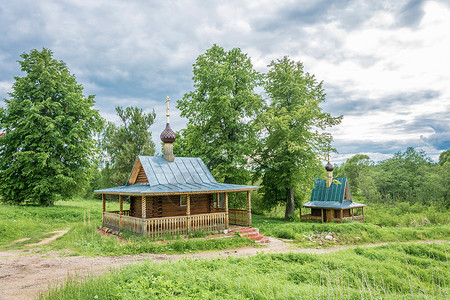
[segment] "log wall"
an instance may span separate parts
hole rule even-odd
[[[157,196],[153,197],[149,196],[146,197],[146,218],[160,218],[176,216],[186,216],[186,205],[180,205],[180,195],[174,196]],[[191,195],[190,205],[191,215],[200,214],[205,214],[214,212],[213,201],[213,194],[201,194],[199,195]],[[142,218],[142,197],[130,197],[130,215],[135,217]]]

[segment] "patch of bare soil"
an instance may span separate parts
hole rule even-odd
[[[32,246],[32,247],[40,245],[48,244],[54,241],[58,238],[62,236],[70,230],[68,229],[64,229],[66,230],[54,231],[49,233],[55,233],[55,234],[48,238],[46,238],[41,241],[37,243],[31,244],[26,245],[28,246]]]
[[[127,265],[149,260],[150,261],[162,261],[186,259],[197,259],[218,258],[231,256],[240,257],[246,257],[262,253],[280,253],[295,252],[319,254],[337,251],[347,247],[312,249],[295,248],[290,244],[282,241],[275,238],[269,237],[270,241],[269,245],[265,247],[247,247],[231,250],[178,255],[149,254],[102,257],[91,257],[71,256],[61,257],[61,252],[51,252],[44,254],[38,254],[32,250],[22,250],[6,251],[0,252],[0,299],[4,300],[15,299],[31,299],[37,296],[41,292],[45,291],[48,287],[63,283],[69,276],[78,276],[80,279],[87,275],[98,274]],[[385,244],[387,243],[368,245],[366,246],[376,246]],[[442,242],[440,241],[431,241],[430,243]]]

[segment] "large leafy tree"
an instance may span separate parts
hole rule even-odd
[[[338,168],[337,173],[335,167],[335,173],[336,177],[347,177],[351,186],[353,189],[353,191],[359,191],[359,177],[362,172],[370,166],[373,165],[373,161],[371,161],[369,156],[362,154],[357,154],[346,161],[342,166]]]
[[[267,209],[282,203],[286,203],[285,219],[289,220],[289,216],[293,214],[295,209],[294,196],[296,190],[301,195],[312,184],[314,175],[320,172],[320,162],[319,157],[329,150],[331,135],[323,131],[328,127],[340,123],[342,117],[333,117],[329,114],[322,111],[320,104],[325,101],[325,95],[321,82],[317,82],[314,76],[305,72],[301,62],[296,62],[287,57],[269,63],[269,70],[265,77],[265,91],[271,102],[257,121],[262,132],[262,142],[255,156],[255,160],[258,165],[256,175],[262,177],[263,204]]]
[[[6,106],[0,110],[0,126],[6,133],[0,140],[0,193],[4,203],[50,205],[59,197],[70,197],[87,183],[89,176],[88,172],[96,154],[93,134],[101,130],[103,122],[97,110],[93,109],[94,103],[94,96],[85,97],[82,93],[83,89],[64,62],[54,59],[51,51],[43,48],[41,51],[35,50],[22,54],[19,63],[26,76],[16,77],[10,95],[10,99],[5,99]]]
[[[110,159],[103,173],[107,177],[104,182],[108,185],[123,185],[126,181],[131,170],[138,155],[153,155],[155,151],[155,146],[152,140],[151,132],[147,131],[154,122],[156,115],[154,111],[150,113],[145,113],[142,109],[135,107],[127,107],[124,109],[121,107],[116,107],[116,111],[121,121],[120,126],[108,121],[104,135],[103,141],[103,145]]]
[[[218,181],[229,183],[246,183],[250,178],[249,172],[245,167],[256,140],[253,128],[252,120],[262,106],[262,98],[255,92],[255,88],[260,84],[261,75],[255,71],[249,57],[238,48],[227,51],[220,47],[216,45],[198,57],[193,69],[194,90],[184,95],[183,99],[178,101],[178,107],[181,111],[181,116],[188,118],[187,128],[182,131],[174,144],[175,155],[197,156],[202,158]]]

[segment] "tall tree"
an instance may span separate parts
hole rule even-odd
[[[320,164],[319,156],[328,151],[332,136],[324,131],[326,128],[340,123],[342,117],[333,117],[329,114],[322,111],[319,104],[325,101],[325,95],[321,82],[317,82],[314,76],[304,72],[302,63],[293,61],[286,56],[269,64],[269,70],[265,77],[265,90],[270,99],[270,103],[259,119],[258,123],[263,134],[262,142],[255,156],[255,160],[258,164],[256,175],[262,177],[263,204],[268,208],[284,203],[286,204],[285,221],[294,213],[295,206],[294,199],[294,193],[296,189],[300,192],[305,190],[311,186],[314,174],[318,172]]]
[[[104,171],[108,179],[105,181],[112,185],[122,185],[125,183],[138,155],[153,155],[155,151],[155,146],[152,140],[151,134],[148,130],[154,122],[156,115],[154,111],[150,113],[144,113],[142,109],[135,107],[128,107],[124,109],[121,107],[116,107],[116,112],[120,119],[122,124],[118,125],[108,121],[104,135],[103,145],[110,159]]]
[[[89,180],[88,171],[96,155],[93,134],[101,130],[103,122],[97,110],[93,109],[95,96],[84,97],[82,87],[71,73],[64,62],[54,59],[51,51],[43,48],[42,51],[32,50],[28,53],[23,53],[19,62],[22,71],[27,74],[23,77],[16,77],[10,95],[10,99],[5,99],[6,107],[0,109],[0,127],[5,129],[5,134],[0,140],[0,193],[4,203],[50,205],[59,197],[70,197]]]
[[[250,58],[237,47],[227,52],[221,47],[215,45],[197,58],[193,71],[194,91],[185,94],[182,100],[178,100],[178,107],[181,111],[181,116],[186,117],[188,121],[187,127],[178,139],[183,141],[178,143],[184,147],[175,146],[175,150],[183,151],[175,155],[189,155],[201,157],[217,179],[222,182],[229,183],[246,183],[250,178],[249,172],[245,169],[252,147],[255,143],[255,136],[252,124],[252,119],[261,108],[263,103],[261,97],[255,92],[255,88],[260,84],[261,75],[254,70]]]
[[[347,177],[351,186],[353,189],[353,191],[358,191],[359,187],[359,175],[369,166],[373,165],[373,161],[371,161],[369,156],[362,154],[357,154],[346,161],[342,166],[338,168],[338,172],[334,172],[337,176],[335,177]]]

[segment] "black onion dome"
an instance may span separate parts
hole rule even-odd
[[[170,128],[170,124],[168,123],[166,123],[166,127],[162,133],[161,132],[160,139],[165,143],[172,143],[175,141],[176,137],[176,135],[174,131]]]
[[[329,161],[325,166],[325,169],[329,172],[333,171],[334,167]]]

